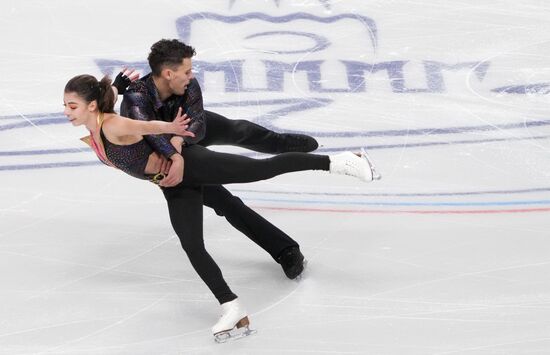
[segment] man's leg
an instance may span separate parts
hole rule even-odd
[[[284,249],[291,247],[298,247],[298,243],[291,238],[285,233],[265,219],[243,203],[241,199],[231,194],[231,192],[221,185],[205,185],[203,192],[204,200],[204,205],[213,209],[220,216],[224,216],[231,225],[244,234],[268,253],[276,260]]]
[[[215,145],[233,145],[259,152],[275,154],[286,152],[310,152],[318,148],[318,142],[312,137],[303,134],[281,133],[276,133],[261,126],[246,120],[232,120],[216,113],[205,110],[206,118],[206,132],[205,137],[199,144],[204,146]]]
[[[214,209],[219,216],[224,216],[231,225],[241,232],[271,255],[272,258],[282,266],[283,270],[288,278],[293,279],[297,277],[302,273],[304,266],[304,257],[300,251],[298,243],[278,228],[265,219],[243,203],[241,199],[231,194],[226,188],[221,185],[205,185],[203,190],[204,194],[204,205]]]
[[[215,262],[205,249],[203,237],[203,202],[202,187],[184,187],[180,185],[176,187],[162,189],[168,204],[169,213],[173,228],[178,236],[184,250],[187,254],[192,265],[198,274],[221,304],[232,301],[238,297],[230,290],[224,279],[221,271]]]

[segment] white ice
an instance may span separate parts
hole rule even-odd
[[[550,354],[550,97],[550,5],[543,0],[447,1],[425,0],[365,1],[357,0],[73,1],[3,0],[0,4],[0,293],[0,354],[525,354]],[[233,118],[246,118],[282,131],[304,131],[319,138],[321,154],[366,146],[384,179],[368,185],[350,178],[312,172],[290,174],[260,183],[229,186],[232,191],[299,242],[310,264],[302,282],[289,281],[270,257],[210,210],[205,209],[205,241],[230,285],[246,305],[257,334],[232,343],[215,344],[209,330],[219,316],[219,305],[192,269],[170,225],[164,200],[158,188],[101,165],[78,139],[87,132],[68,124],[62,114],[62,91],[67,80],[76,74],[115,72],[126,62],[146,71],[146,58],[151,44],[161,38],[182,38],[197,48],[197,75],[202,73],[205,107]],[[290,72],[277,76],[277,63],[288,63]],[[256,153],[225,147],[213,147],[259,157]],[[223,67],[228,71],[213,71],[203,65]]]

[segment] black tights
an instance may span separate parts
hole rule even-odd
[[[221,304],[232,300],[237,297],[230,289],[223,278],[221,271],[215,262],[205,249],[203,237],[203,204],[213,208],[217,211],[219,206],[223,203],[226,217],[235,226],[250,237],[249,233],[250,229],[257,231],[266,221],[250,209],[247,216],[236,213],[232,214],[228,204],[236,208],[235,211],[243,205],[241,200],[232,195],[220,185],[231,183],[244,183],[268,179],[284,173],[308,170],[329,170],[329,160],[328,156],[303,153],[285,153],[266,159],[255,159],[238,155],[216,152],[198,145],[194,145],[183,149],[184,164],[184,177],[182,183],[174,187],[162,189],[168,204],[170,217],[173,227],[181,242],[183,248],[187,254],[193,267]]]
[[[184,175],[182,184],[187,186],[192,185],[246,183],[268,179],[285,173],[309,170],[329,170],[329,156],[304,153],[283,153],[266,159],[256,159],[239,155],[212,151],[197,144],[183,149],[182,154],[184,158]]]

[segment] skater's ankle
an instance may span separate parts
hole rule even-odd
[[[301,252],[299,246],[292,246],[284,249],[278,256],[277,261],[281,266],[286,276],[290,279],[297,279],[302,273],[304,269],[304,262],[305,258]]]

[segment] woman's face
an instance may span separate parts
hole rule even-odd
[[[75,126],[79,126],[86,123],[90,117],[94,116],[92,114],[95,102],[88,103],[74,92],[70,92],[68,93],[64,93],[64,113],[68,118],[71,123]]]

